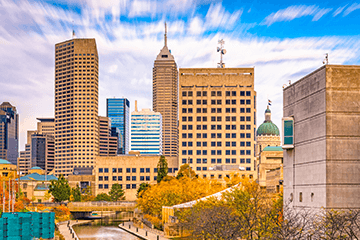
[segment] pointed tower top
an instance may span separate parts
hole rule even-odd
[[[164,46],[168,47],[167,46],[167,25],[165,21],[165,28],[164,41]]]

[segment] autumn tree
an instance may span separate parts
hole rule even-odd
[[[110,191],[109,190],[109,194],[110,196],[112,201],[126,200],[125,199],[124,193],[125,194],[124,190],[123,190],[121,185],[116,183],[117,184],[113,184]]]
[[[110,197],[107,193],[101,193],[99,194],[95,197],[95,201],[112,201],[111,195]]]
[[[71,194],[71,189],[69,185],[67,180],[62,176],[64,175],[60,175],[58,179],[59,180],[51,180],[51,184],[49,186],[49,193],[51,193],[54,198],[55,203],[56,202],[60,202],[68,200]]]
[[[92,186],[87,186],[86,188],[82,190],[82,195],[81,199],[83,203],[84,202],[92,201],[96,198],[95,197],[92,192],[91,187]]]
[[[176,177],[178,179],[179,179],[185,176],[191,178],[197,177],[196,176],[196,174],[189,165],[190,164],[182,164],[184,165],[180,166],[180,169]]]
[[[144,183],[141,183],[137,191],[137,198],[141,198],[143,192],[150,187],[150,184],[146,183],[142,182]]]
[[[74,202],[81,202],[82,194],[81,196],[81,191],[79,185],[78,185],[74,188],[72,188],[71,193]]]
[[[160,183],[163,178],[167,176],[168,172],[168,164],[166,159],[165,156],[161,156],[158,163],[157,168],[157,182]]]

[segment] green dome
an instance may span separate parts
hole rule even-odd
[[[283,150],[281,146],[268,146],[264,148],[263,151],[283,151]]]
[[[271,135],[280,136],[280,133],[278,127],[271,121],[263,121],[265,122],[261,124],[257,130],[257,136],[267,135]]]
[[[3,159],[2,159],[0,159],[0,164],[13,164],[8,161]]]

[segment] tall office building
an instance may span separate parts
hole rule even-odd
[[[284,202],[288,203],[296,209],[310,209],[315,212],[323,208],[330,209],[360,209],[360,177],[359,173],[360,163],[360,66],[331,65],[327,64],[283,89],[283,117],[284,181]]]
[[[117,155],[118,143],[118,137],[112,135],[111,126],[111,120],[107,117],[99,116],[99,156],[115,156]]]
[[[110,117],[111,122],[112,132],[118,134],[118,154],[128,154],[130,146],[129,140],[130,128],[130,103],[128,99],[124,98],[112,98],[107,100],[107,117]]]
[[[235,170],[237,174],[251,178],[256,178],[255,151],[256,109],[256,93],[254,90],[254,68],[199,68],[197,69],[180,69],[180,102],[179,136],[180,142],[179,161],[179,165],[189,163],[199,176],[203,177],[221,179]]]
[[[12,106],[9,102],[3,102],[0,106],[0,158],[7,160],[13,164],[17,164],[18,153],[19,125],[19,117],[17,113],[16,107]]]
[[[75,166],[92,168],[95,164],[95,158],[99,152],[98,108],[98,54],[95,39],[72,39],[55,45],[55,175],[62,174],[66,176],[72,173]]]
[[[167,45],[167,36],[166,23],[165,25],[164,46],[161,50],[154,63],[153,72],[153,111],[158,112],[162,115],[162,120],[163,124],[162,129],[162,141],[163,155],[168,156],[178,156],[179,147],[178,132],[178,72],[176,62]]]
[[[162,119],[161,114],[150,110],[151,109],[142,109],[142,111],[138,111],[136,107],[134,112],[131,113],[131,151],[139,151],[143,155],[162,155]]]

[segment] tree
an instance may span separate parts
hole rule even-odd
[[[51,180],[51,183],[49,187],[49,193],[51,193],[54,198],[55,203],[56,202],[60,202],[68,200],[71,194],[71,189],[69,185],[67,180],[62,176],[64,175],[60,175],[58,179],[59,180]]]
[[[109,194],[113,202],[114,201],[125,200],[124,191],[121,186],[120,184],[113,184],[111,190],[110,189]]]
[[[73,197],[73,201],[76,202],[81,202],[81,197],[82,199],[81,192],[79,185],[77,185],[74,189],[73,187],[71,192]]]
[[[167,176],[168,172],[168,164],[165,157],[163,156],[161,156],[158,163],[157,168],[157,182],[160,183],[163,178]]]
[[[83,193],[81,199],[84,202],[93,201],[95,198],[95,196],[93,196],[91,188],[91,186],[87,186],[84,190],[83,188]]]
[[[110,197],[109,195],[105,193],[101,193],[99,194],[95,197],[95,201],[112,201],[111,195]]]
[[[137,191],[137,198],[141,198],[143,192],[147,190],[150,186],[150,184],[146,183],[141,183]]]
[[[181,166],[180,165],[180,169],[176,177],[178,179],[182,178],[180,177],[186,177],[184,176],[191,178],[197,177],[196,176],[195,170],[194,172],[189,165],[190,164],[185,164]]]

